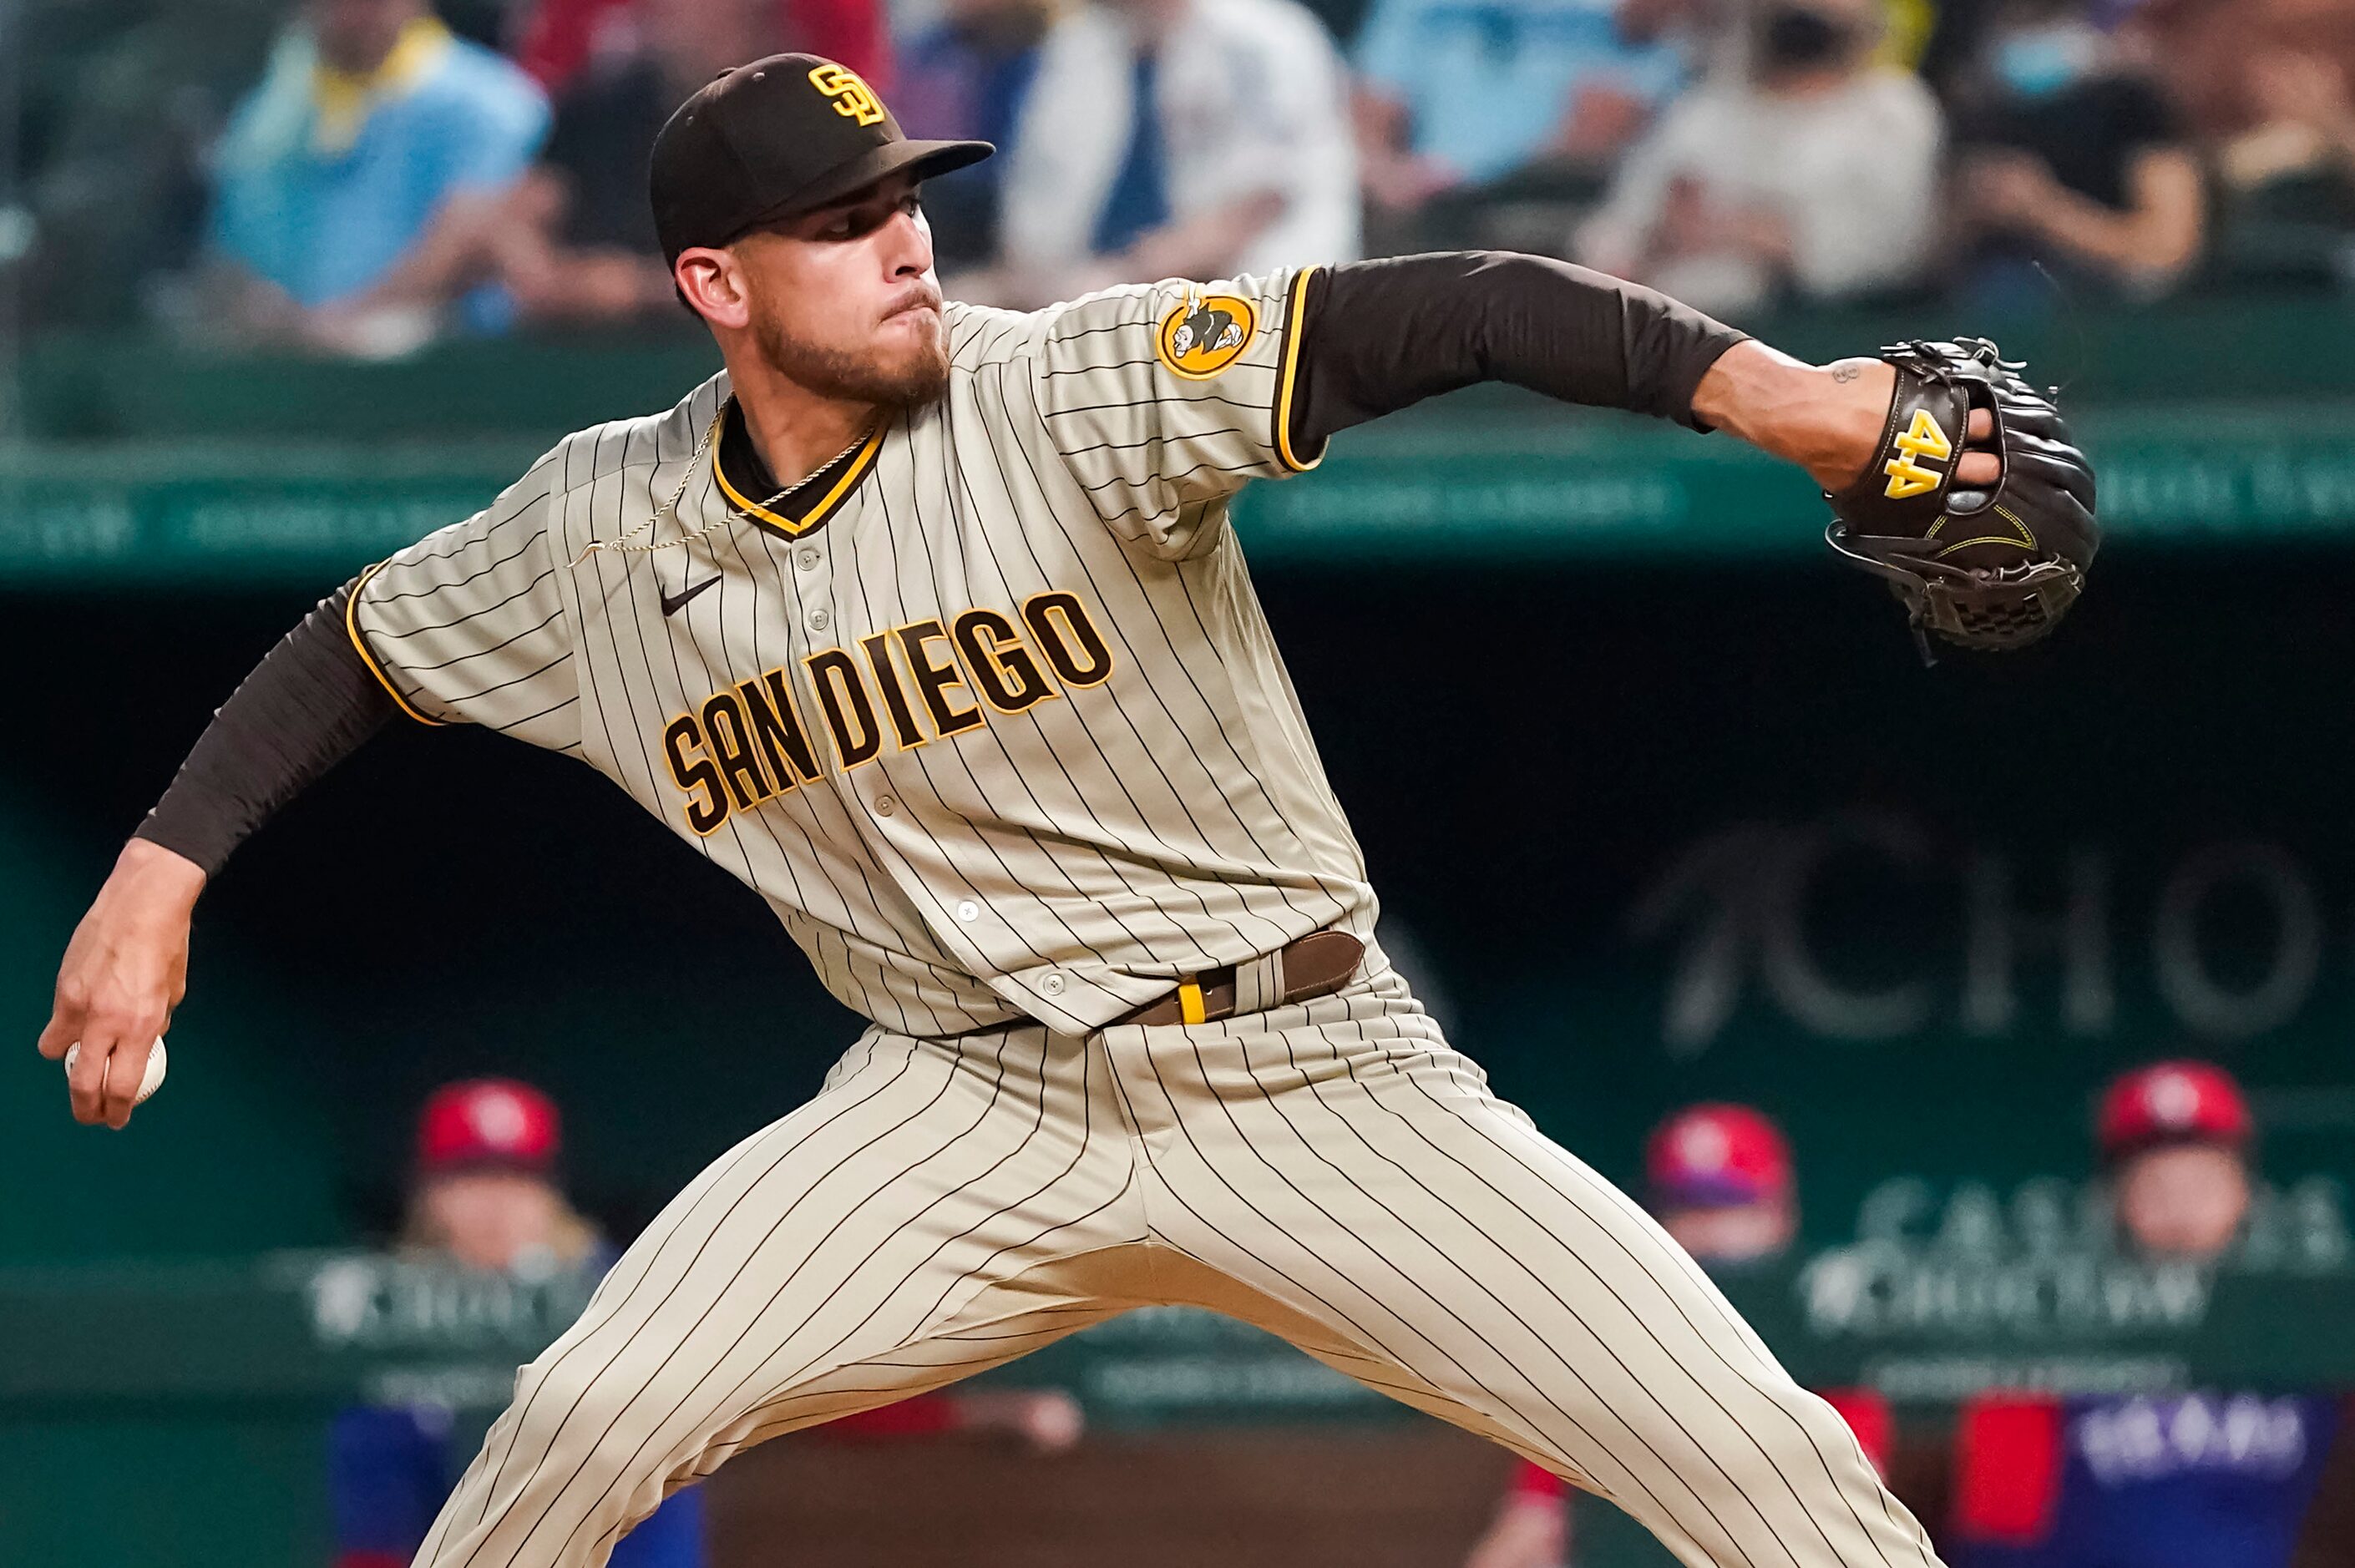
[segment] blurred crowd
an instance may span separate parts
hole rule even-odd
[[[1951,1431],[1902,1455],[1896,1413],[1880,1390],[1852,1386],[1817,1391],[1842,1415],[1872,1466],[1921,1513],[1953,1568],[2318,1568],[2355,1553],[2355,1401],[2344,1390],[2199,1388],[2064,1396],[2042,1391],[1989,1387],[1962,1399]],[[2154,1266],[2215,1267],[2241,1258],[2251,1236],[2259,1131],[2247,1094],[2229,1072],[2208,1061],[2176,1059],[2150,1063],[2115,1078],[2101,1098],[2091,1128],[2106,1251]],[[1775,1120],[1750,1105],[1709,1103],[1677,1111],[1647,1141],[1644,1198],[1664,1228],[1706,1270],[1721,1280],[1785,1255],[1796,1243],[1800,1191],[1791,1146]],[[1576,1559],[1572,1494],[1564,1481],[1524,1460],[1464,1568],[1557,1568]]]
[[[450,334],[683,324],[645,207],[646,149],[669,108],[725,65],[790,48],[843,60],[885,95],[911,135],[987,137],[1002,155],[927,189],[942,272],[953,296],[1025,307],[1114,281],[1484,245],[1561,256],[1656,285],[1723,315],[1938,294],[1997,313],[2199,291],[2355,288],[2355,0],[28,0],[0,55],[15,63],[19,180],[0,220],[0,266],[14,270],[35,325],[163,324],[195,337],[389,357]]]

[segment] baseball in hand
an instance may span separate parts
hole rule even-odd
[[[133,1102],[134,1107],[144,1102],[155,1094],[164,1081],[166,1071],[166,1051],[164,1040],[159,1036],[148,1058],[145,1070]],[[69,1046],[61,1062],[65,1070],[69,1075],[79,1056],[80,1043],[76,1042]]]

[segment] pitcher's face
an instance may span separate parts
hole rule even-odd
[[[929,228],[917,199],[915,180],[904,175],[892,176],[828,207],[753,230],[718,250],[690,249],[681,258],[719,258],[731,300],[769,366],[797,384],[826,395],[891,407],[915,406],[937,398],[946,387],[948,362],[946,336]]]

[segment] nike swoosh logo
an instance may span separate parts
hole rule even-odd
[[[663,593],[660,597],[661,612],[666,618],[674,614],[697,596],[721,580],[719,575],[715,575],[699,582],[685,587],[677,594]]]

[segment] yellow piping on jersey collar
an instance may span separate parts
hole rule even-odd
[[[722,438],[712,440],[710,461],[715,482],[734,508],[745,516],[795,537],[822,524],[872,466],[882,442],[887,422],[880,419],[839,478],[798,520],[782,515],[744,496],[729,482],[720,461]]]

